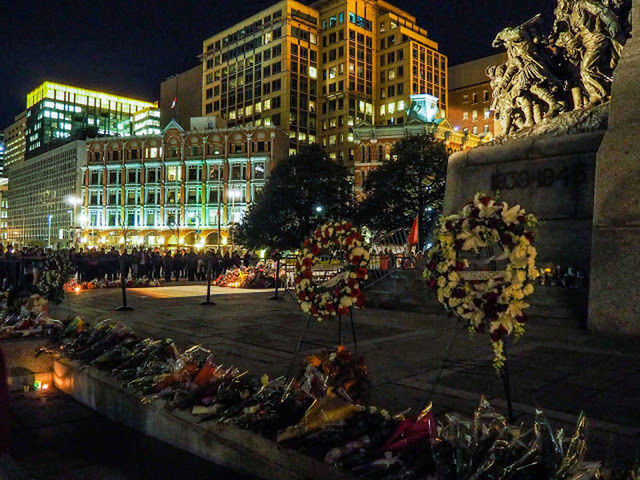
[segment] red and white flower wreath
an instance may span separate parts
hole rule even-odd
[[[316,230],[311,238],[304,241],[301,254],[298,258],[296,265],[295,286],[299,303],[303,312],[311,314],[320,320],[341,315],[346,315],[351,307],[360,308],[364,306],[364,298],[360,283],[367,278],[368,274],[369,251],[364,246],[361,232],[349,222],[345,221],[326,224]],[[344,267],[338,278],[330,281],[324,285],[315,283],[313,279],[313,266],[318,262],[317,257],[322,254],[330,254],[336,251],[344,252]]]

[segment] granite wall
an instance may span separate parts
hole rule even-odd
[[[483,146],[454,154],[449,158],[444,211],[445,215],[454,214],[478,192],[488,193],[510,204],[519,204],[537,217],[540,223],[536,236],[536,246],[539,252],[538,263],[568,266],[588,272],[590,267],[591,238],[596,155],[604,135],[604,129],[585,133],[531,136],[515,139],[504,144]]]

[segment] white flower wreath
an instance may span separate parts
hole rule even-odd
[[[438,299],[446,308],[467,321],[470,333],[489,331],[494,352],[494,367],[499,371],[505,364],[503,339],[514,331],[516,338],[523,334],[527,319],[524,310],[530,306],[524,299],[535,291],[533,284],[538,274],[535,262],[537,252],[533,244],[533,236],[531,232],[537,221],[533,215],[527,213],[518,205],[511,207],[505,202],[499,203],[487,195],[477,193],[472,202],[467,203],[460,214],[447,217],[442,223],[424,274],[431,287],[436,289]],[[491,259],[495,261],[506,260],[507,264],[503,272],[468,272],[469,263],[462,254],[479,254],[481,249],[500,246],[504,251]]]

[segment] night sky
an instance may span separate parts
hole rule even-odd
[[[167,77],[196,65],[203,39],[273,4],[277,0],[200,0],[196,1],[86,0],[57,0],[44,2],[25,0],[0,0],[0,128],[5,128],[24,107],[26,93],[46,79],[151,100],[158,99],[160,82]],[[417,16],[419,25],[427,29],[429,37],[438,42],[452,65],[495,53],[489,43],[503,26],[519,24],[543,9],[546,16],[554,9],[555,0],[390,0],[396,5]]]

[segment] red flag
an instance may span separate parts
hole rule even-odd
[[[418,244],[418,216],[416,216],[412,225],[410,233],[408,238],[408,242],[409,246],[416,245]]]
[[[177,103],[177,95],[176,97],[175,95],[170,108],[173,109],[174,109]]]

